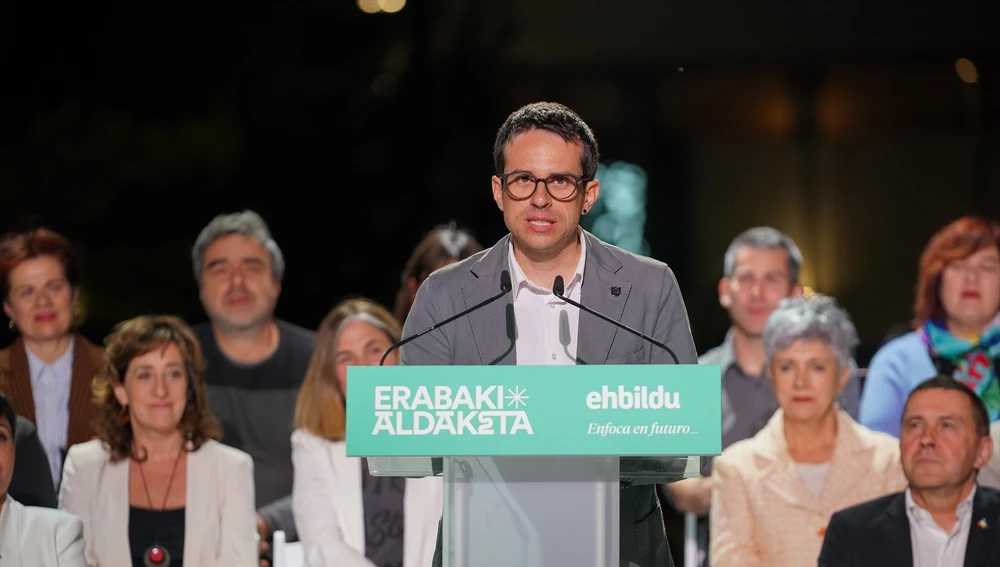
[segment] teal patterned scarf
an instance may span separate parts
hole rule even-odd
[[[950,363],[953,368],[952,376],[958,381],[964,384],[977,393],[987,407],[991,421],[1000,420],[1000,379],[995,361],[1000,360],[1000,313],[998,313],[981,334],[973,339],[964,339],[956,337],[949,332],[943,323],[928,321],[920,330],[921,337],[933,356]]]

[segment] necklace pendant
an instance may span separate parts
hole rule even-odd
[[[169,553],[164,547],[154,544],[148,548],[144,554],[143,559],[145,567],[168,567],[171,563],[171,558]]]

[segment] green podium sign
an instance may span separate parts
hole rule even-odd
[[[721,451],[721,371],[718,365],[675,365],[555,366],[431,366],[353,367],[348,369],[347,455],[368,457],[389,456],[429,457],[444,456],[609,456],[718,455]]]

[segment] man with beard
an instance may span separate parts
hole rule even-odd
[[[289,542],[297,539],[291,504],[293,476],[290,441],[296,397],[310,359],[316,333],[273,317],[284,271],[284,259],[265,222],[253,211],[216,216],[199,234],[192,251],[194,272],[199,285],[201,301],[210,321],[195,327],[207,361],[206,378],[210,408],[224,426],[224,443],[247,452],[254,460],[257,523],[263,558],[267,549],[267,540],[274,531],[283,529]]]

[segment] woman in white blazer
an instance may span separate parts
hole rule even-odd
[[[58,505],[83,519],[87,563],[92,567],[162,567],[182,565],[193,567],[256,567],[258,563],[252,460],[249,455],[214,441],[222,433],[216,420],[207,409],[203,377],[204,361],[196,336],[179,318],[167,316],[142,316],[121,323],[107,340],[104,365],[93,386],[98,409],[97,439],[70,447],[66,458]]]
[[[353,299],[337,305],[319,327],[311,362],[299,393],[296,409],[296,429],[292,436],[292,453],[294,469],[293,512],[307,567],[425,567],[430,566],[435,547],[438,520],[442,507],[442,483],[440,478],[407,479],[391,477],[371,477],[364,459],[346,456],[344,393],[346,389],[346,367],[377,365],[382,354],[400,335],[400,326],[386,309],[366,299]],[[392,355],[386,364],[398,364],[398,355]]]
[[[0,567],[84,567],[86,563],[84,552],[83,525],[80,519],[64,511],[24,506],[7,494],[15,466],[15,441],[17,418],[13,408],[5,396],[0,393]]]

